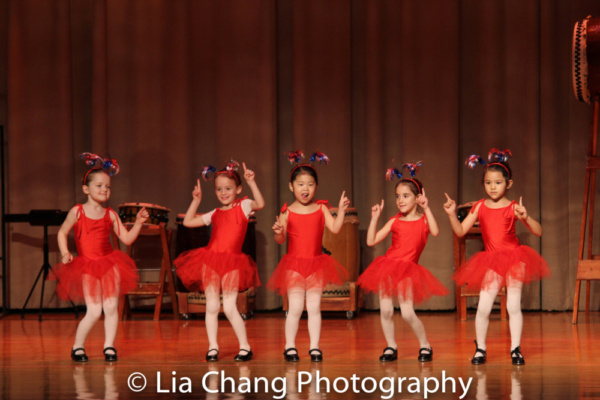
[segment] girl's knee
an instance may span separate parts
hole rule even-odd
[[[86,311],[86,313],[85,318],[90,319],[96,321],[101,317],[102,313],[102,307],[94,307],[92,308],[88,307]]]
[[[223,309],[224,313],[228,319],[230,319],[235,316],[239,314],[236,303],[232,303],[234,304],[225,304],[223,305]]]
[[[513,316],[521,314],[521,308],[520,303],[516,303],[516,302],[512,304],[507,302],[507,311],[510,316]]]
[[[103,304],[103,308],[105,315],[114,314],[118,313],[118,301],[115,297],[115,299],[109,299],[104,301]]]
[[[209,314],[218,314],[220,309],[220,301],[211,301],[207,300],[206,305],[206,313]]]
[[[387,305],[381,304],[380,307],[380,314],[382,318],[386,319],[390,319],[393,317],[394,311],[393,305]]]
[[[411,323],[417,318],[415,313],[414,312],[405,312],[404,309],[401,313],[402,315],[402,319],[406,322],[410,324]]]

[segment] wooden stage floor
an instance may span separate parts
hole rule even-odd
[[[173,320],[167,316],[155,323],[150,314],[135,314],[133,319],[120,323],[116,344],[120,361],[106,364],[102,355],[103,329],[101,322],[95,325],[86,344],[89,363],[73,363],[69,356],[78,321],[69,313],[44,314],[43,322],[38,322],[36,314],[6,316],[0,319],[1,352],[0,379],[0,398],[5,399],[280,399],[578,399],[600,398],[600,313],[580,314],[579,325],[571,325],[571,313],[526,312],[522,347],[527,365],[519,367],[512,366],[509,355],[510,341],[508,323],[500,321],[498,312],[492,315],[488,339],[488,363],[476,368],[469,363],[474,351],[474,315],[470,313],[468,322],[461,322],[454,313],[419,312],[434,350],[434,362],[421,364],[417,360],[418,344],[412,332],[397,313],[395,317],[399,356],[398,362],[380,363],[378,357],[385,346],[377,312],[362,312],[352,320],[347,320],[340,314],[324,314],[321,342],[324,358],[323,363],[311,363],[308,354],[308,337],[305,318],[301,322],[297,343],[301,358],[300,363],[288,363],[283,360],[284,318],[281,312],[255,314],[246,324],[255,359],[246,363],[234,363],[238,345],[226,319],[220,319],[220,361],[212,364],[204,361],[207,343],[203,319]],[[147,387],[140,391],[135,391],[145,382]]]

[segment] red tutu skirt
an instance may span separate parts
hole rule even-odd
[[[252,287],[256,287],[260,286],[256,264],[249,255],[242,253],[216,252],[203,247],[184,252],[177,257],[174,262],[177,274],[186,288],[192,291],[202,291],[209,286],[218,288],[220,287],[225,291],[242,291]],[[230,273],[233,271],[238,271],[238,273]]]
[[[524,283],[528,283],[549,276],[551,272],[546,262],[538,253],[528,246],[521,245],[512,250],[500,251],[494,252],[482,251],[475,254],[467,260],[465,264],[453,275],[453,279],[460,285],[467,284],[470,289],[478,290],[482,289],[486,290],[492,285],[498,284],[503,285],[511,284],[509,281],[518,281]],[[495,272],[495,274],[488,274],[489,270]]]
[[[422,266],[413,262],[404,260],[391,258],[384,255],[377,257],[363,273],[358,278],[357,283],[361,288],[367,292],[374,292],[389,297],[396,297],[401,296],[406,299],[411,299],[416,305],[428,299],[434,295],[441,296],[447,295],[449,291],[432,273]]]
[[[76,257],[68,264],[60,263],[55,266],[55,273],[58,283],[56,290],[59,297],[64,300],[70,300],[76,302],[85,300],[84,285],[86,286],[87,294],[97,301],[104,298],[124,295],[136,288],[139,278],[135,262],[125,253],[119,250],[113,250],[112,253],[98,259],[90,259],[83,256]]]
[[[313,257],[303,258],[285,254],[267,284],[267,288],[271,290],[276,291],[282,296],[286,294],[289,289],[296,288],[301,288],[305,290],[313,288],[318,288],[322,289],[327,283],[341,284],[347,281],[349,276],[345,268],[334,259],[328,255],[324,254]]]

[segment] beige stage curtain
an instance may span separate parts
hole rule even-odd
[[[254,170],[268,206],[258,213],[257,244],[260,278],[265,284],[286,248],[273,242],[271,226],[282,204],[293,200],[288,188],[289,166],[283,153],[294,148],[325,151],[332,162],[319,168],[318,198],[328,199],[335,207],[344,189],[359,212],[362,270],[391,244],[390,239],[370,249],[364,243],[372,205],[385,198],[384,220],[395,214],[393,185],[382,179],[393,158],[396,165],[424,160],[419,173],[442,234],[430,238],[420,261],[454,292],[452,232],[442,206],[446,192],[461,203],[482,198],[481,170],[466,170],[463,160],[471,153],[485,154],[492,146],[512,149],[515,185],[509,196],[522,199],[532,216],[543,222],[544,234],[540,240],[519,227],[519,239],[542,253],[552,269],[553,277],[524,289],[524,309],[565,310],[572,307],[585,163],[592,108],[576,101],[572,95],[570,55],[573,23],[589,15],[600,15],[600,3],[590,0],[553,1],[365,0],[69,0],[0,0],[0,122],[7,129],[8,213],[24,213],[32,209],[67,209],[84,200],[79,183],[85,168],[76,156],[85,151],[111,154],[120,161],[122,173],[113,179],[112,208],[123,202],[147,202],[171,208],[170,227],[175,229],[175,216],[186,211],[195,181],[203,165],[223,166],[231,156]],[[9,225],[10,307],[20,308],[41,265],[42,228],[13,223]],[[258,296],[259,309],[279,308],[282,299],[261,287]],[[453,294],[424,303],[420,309],[454,309]],[[204,196],[200,212],[216,207],[211,183],[203,183]],[[66,306],[53,296],[54,282],[48,282],[44,306]],[[51,263],[57,263],[56,227],[50,227]],[[600,295],[593,285],[592,308],[600,308]],[[376,296],[367,296],[367,308],[378,308]],[[28,307],[38,307],[38,293]]]

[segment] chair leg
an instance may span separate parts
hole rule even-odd
[[[579,299],[580,294],[581,280],[577,279],[576,280],[575,291],[574,296],[573,317],[572,322],[573,324],[577,324],[578,317]]]
[[[460,311],[461,321],[466,321],[467,319],[467,306],[466,301],[467,303],[467,299],[465,296],[461,296],[460,303]]]

